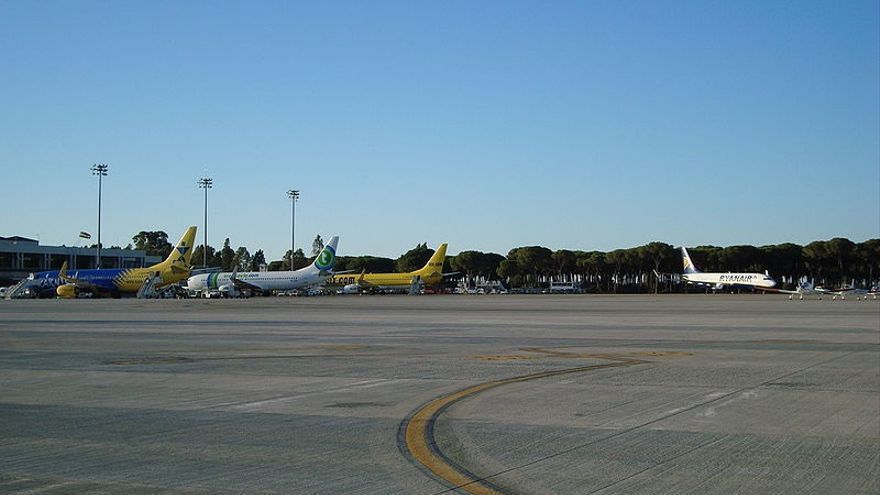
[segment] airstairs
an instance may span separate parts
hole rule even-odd
[[[156,289],[159,284],[161,284],[161,276],[157,274],[150,274],[145,280],[137,292],[137,298],[141,299],[146,298],[155,298],[159,296]]]
[[[7,300],[14,298],[20,292],[26,288],[27,284],[30,279],[28,278],[24,278],[14,285],[8,288],[5,294],[4,298]]]
[[[416,276],[412,278],[409,290],[407,295],[419,295],[421,290],[422,285],[420,276]]]

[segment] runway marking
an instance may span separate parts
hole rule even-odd
[[[399,381],[390,379],[371,379],[351,383],[339,387],[308,391],[290,395],[255,401],[231,403],[218,404],[213,407],[221,407],[230,408],[236,410],[250,410],[262,408],[268,406],[293,402],[305,397],[311,397],[317,395],[329,393],[341,393],[368,388],[387,385]]]
[[[695,355],[691,352],[679,351],[635,351],[620,353],[581,353],[559,350],[557,349],[565,349],[565,347],[553,349],[534,347],[524,347],[519,350],[533,354],[485,355],[481,355],[473,356],[472,359],[491,361],[499,361],[530,360],[550,357],[557,358],[573,358],[584,359],[588,358],[607,359],[613,359],[621,357],[681,357]]]
[[[465,467],[458,464],[441,451],[434,437],[434,427],[439,416],[455,403],[490,389],[509,384],[568,374],[578,373],[602,369],[637,365],[649,362],[622,355],[601,354],[592,357],[613,361],[608,363],[541,372],[481,383],[435,399],[422,406],[401,423],[401,436],[407,453],[436,476],[453,486],[449,491],[461,490],[472,495],[504,495],[504,489],[487,479],[473,474]]]

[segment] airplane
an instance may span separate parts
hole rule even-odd
[[[776,281],[765,272],[764,274],[756,273],[742,273],[700,272],[691,260],[686,248],[682,246],[681,250],[683,262],[683,272],[681,276],[682,280],[690,284],[712,288],[714,290],[721,290],[726,287],[739,287],[761,290],[776,287]]]
[[[407,291],[412,295],[423,287],[437,286],[446,277],[457,274],[459,272],[443,273],[442,269],[446,256],[447,244],[443,242],[422,269],[404,273],[368,273],[362,272],[359,277],[351,276],[340,277],[336,276],[330,279],[327,284],[331,286],[342,286],[341,292],[345,294],[353,294],[365,292],[383,294],[389,291]]]
[[[336,252],[339,236],[333,236],[320,253],[312,264],[302,269],[290,271],[256,272],[220,272],[204,273],[191,276],[187,281],[188,290],[204,292],[214,289],[219,290],[222,295],[235,296],[238,291],[248,290],[252,292],[266,294],[274,290],[284,290],[305,289],[322,285],[327,278],[333,275],[333,268],[336,262]]]
[[[35,272],[27,284],[44,292],[54,289],[56,295],[63,298],[74,298],[81,295],[120,297],[122,293],[137,293],[149,279],[153,287],[161,287],[184,280],[190,273],[190,263],[196,231],[196,226],[191,226],[185,232],[169,255],[164,261],[145,268],[117,269],[93,269],[69,271],[66,260],[59,271]]]
[[[803,279],[798,285],[795,290],[790,290],[771,288],[763,290],[766,292],[788,294],[791,301],[797,295],[799,300],[803,300],[804,296],[815,295],[820,301],[824,295],[832,295],[835,300],[839,294],[840,295],[846,290],[840,289],[829,290],[819,287],[815,287],[812,282],[809,282]]]
[[[856,295],[858,301],[860,299],[867,301],[869,296],[874,300],[878,299],[878,294],[880,294],[880,288],[875,286],[870,289],[864,289],[856,288],[848,289],[846,293]],[[845,298],[841,293],[841,299]]]

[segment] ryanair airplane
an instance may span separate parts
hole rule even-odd
[[[760,290],[773,288],[776,284],[775,280],[766,273],[762,274],[756,273],[720,273],[700,272],[691,260],[686,248],[681,248],[683,263],[683,267],[682,280],[691,284],[710,287],[714,290],[721,290],[726,287],[738,287],[756,289]]]
[[[86,291],[96,296],[107,296],[118,297],[124,293],[137,293],[149,278],[157,288],[184,280],[190,273],[190,263],[197,227],[191,226],[185,232],[169,255],[164,261],[146,268],[120,269],[97,269],[68,271],[66,260],[59,271],[36,272],[29,284],[43,288],[54,287],[57,295],[64,298],[72,298]]]
[[[389,291],[398,291],[407,290],[411,292],[423,286],[436,286],[446,277],[459,272],[443,273],[442,269],[446,257],[447,243],[442,243],[423,268],[415,271],[403,273],[362,273],[358,276],[336,276],[327,281],[327,285],[343,287],[342,293],[359,293],[363,292],[382,293]]]
[[[273,290],[284,290],[303,289],[321,285],[331,275],[336,262],[336,252],[339,236],[333,236],[328,243],[310,266],[293,271],[253,272],[217,272],[200,274],[192,276],[187,280],[187,286],[189,290],[202,291],[214,289],[218,290],[225,295],[234,295],[236,291],[249,290],[254,292],[267,293]]]

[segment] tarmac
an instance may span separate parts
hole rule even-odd
[[[579,494],[880,493],[880,301],[789,300],[783,295],[597,295],[343,296],[233,300],[0,300],[0,493],[268,494]]]

